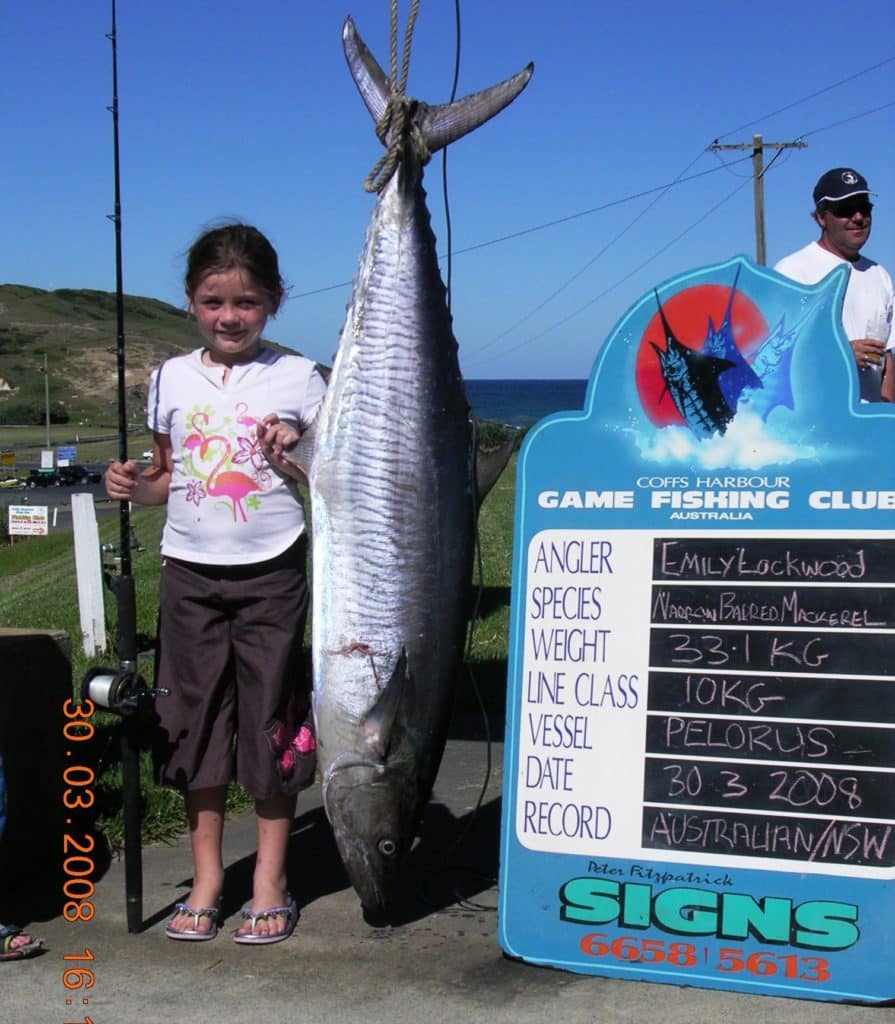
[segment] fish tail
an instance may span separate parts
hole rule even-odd
[[[497,114],[512,102],[526,86],[533,72],[533,63],[529,63],[521,71],[500,83],[447,104],[430,106],[420,103],[420,127],[424,137],[428,154],[432,154],[472,131]],[[376,123],[380,122],[394,96],[389,80],[376,60],[356,31],[353,21],[350,17],[345,20],[342,33],[343,45],[349,69],[366,107]]]

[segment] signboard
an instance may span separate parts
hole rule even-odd
[[[48,535],[48,506],[10,505],[8,509],[8,531],[10,536],[23,535]]]
[[[76,446],[70,446],[58,445],[56,453],[57,465],[61,467],[71,465],[76,459]]]
[[[41,461],[40,468],[44,470],[52,470],[54,467],[54,453],[53,449],[41,449]]]
[[[895,559],[895,463],[878,455],[895,450],[895,408],[859,403],[857,368],[839,324],[845,269],[808,288],[740,258],[674,278],[636,304],[616,327],[595,359],[583,410],[557,414],[533,426],[520,453],[517,476],[500,883],[500,943],[508,955],[577,972],[825,1000],[886,1001],[895,998]]]

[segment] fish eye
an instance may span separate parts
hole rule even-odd
[[[379,841],[378,846],[379,852],[384,856],[389,858],[394,856],[396,852],[396,845],[393,839],[385,838]]]

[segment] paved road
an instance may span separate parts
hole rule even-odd
[[[0,488],[0,513],[5,523],[8,506],[13,505],[47,506],[50,529],[70,529],[72,524],[71,511],[71,499],[73,494],[85,492],[93,495],[98,519],[118,513],[118,503],[107,501],[102,484],[91,484],[72,487],[53,487],[28,489],[10,488]]]

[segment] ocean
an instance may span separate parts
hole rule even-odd
[[[526,426],[554,412],[582,409],[587,384],[587,380],[524,380],[518,379],[472,380],[466,379],[465,386],[475,418],[513,426]]]

